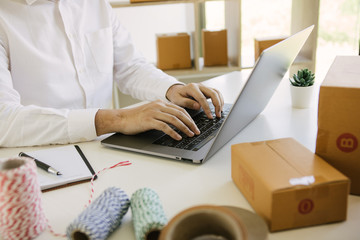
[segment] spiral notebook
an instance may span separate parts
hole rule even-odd
[[[62,175],[57,175],[49,173],[42,169],[37,168],[39,183],[42,191],[46,191],[52,189],[66,186],[90,180],[95,173],[92,167],[81,150],[79,146],[75,145],[69,145],[61,147],[56,147],[48,149],[33,151],[25,152],[29,155],[49,165],[62,173]]]

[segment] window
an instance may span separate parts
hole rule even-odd
[[[320,2],[319,29],[318,35],[317,58],[317,63],[316,70],[318,79],[322,79],[324,78],[336,55],[359,55],[360,15],[360,0],[326,0]]]

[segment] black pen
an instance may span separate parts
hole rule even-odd
[[[50,173],[52,173],[56,175],[62,175],[61,173],[52,167],[48,165],[47,164],[42,162],[35,158],[30,156],[23,152],[20,152],[19,155],[21,157],[26,157],[30,158],[34,160],[37,166],[38,167]]]

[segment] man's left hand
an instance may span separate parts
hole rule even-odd
[[[177,105],[191,109],[198,110],[202,107],[204,111],[208,118],[212,119],[213,117],[207,101],[210,98],[215,108],[215,114],[217,117],[221,117],[221,112],[224,104],[224,100],[222,94],[218,90],[213,88],[207,87],[200,83],[189,83],[191,84],[184,85],[176,84],[171,86],[168,90],[166,94],[167,99],[173,103]]]

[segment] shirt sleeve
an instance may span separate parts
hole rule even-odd
[[[97,109],[76,110],[62,109],[45,108],[33,105],[25,106],[21,104],[21,98],[18,92],[13,87],[9,64],[9,60],[7,48],[7,43],[0,30],[0,134],[0,147],[8,147],[29,146],[51,144],[63,144],[89,140],[96,138],[96,133],[94,120]]]
[[[121,25],[114,12],[110,8],[113,34],[114,56],[114,79],[120,91],[133,97],[142,100],[147,100],[151,101],[159,99],[166,100],[166,93],[170,86],[177,84],[183,84],[171,76],[165,73],[146,60],[135,47],[132,42],[129,32]]]

